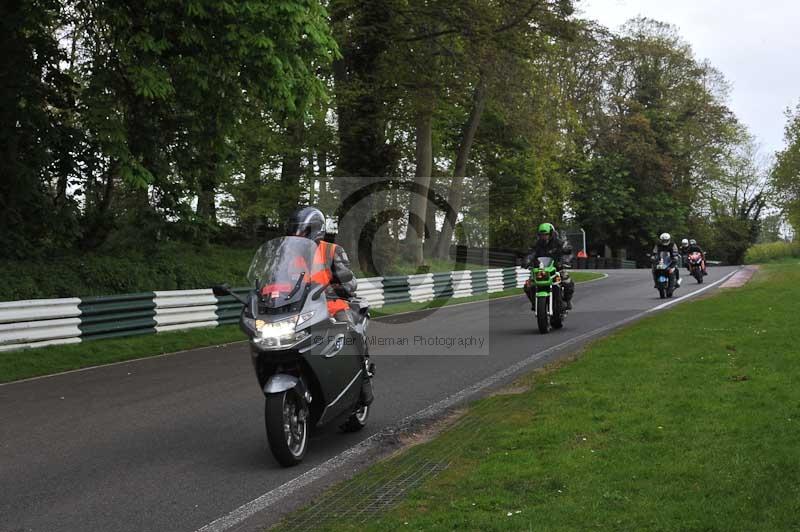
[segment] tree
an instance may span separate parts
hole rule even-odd
[[[61,4],[54,0],[10,0],[0,7],[0,45],[3,51],[0,62],[0,156],[0,246],[9,257],[24,257],[73,237],[76,205],[68,196],[68,181],[77,169],[70,156],[80,135],[71,122],[75,88],[69,76],[60,67],[60,62],[68,60],[65,52],[58,47],[56,29],[63,14]]]
[[[777,201],[782,208],[786,217],[796,231],[800,230],[800,104],[793,110],[787,109],[786,113],[787,121],[784,134],[785,148],[777,153],[775,163],[771,172],[771,178]]]
[[[698,192],[706,189],[720,172],[719,167],[723,151],[737,141],[739,126],[725,105],[726,86],[722,77],[707,64],[695,61],[690,47],[678,35],[674,27],[647,19],[636,19],[626,24],[622,35],[611,39],[608,60],[599,71],[608,88],[593,144],[592,155],[577,179],[573,198],[577,221],[612,247],[626,248],[631,255],[643,259],[658,234],[665,231],[676,234],[687,231],[687,221],[698,206]]]

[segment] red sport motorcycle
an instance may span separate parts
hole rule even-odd
[[[696,280],[698,284],[702,284],[706,269],[703,257],[700,252],[693,252],[688,255],[688,268],[690,273]]]

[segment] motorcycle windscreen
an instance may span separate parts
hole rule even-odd
[[[658,253],[657,264],[658,268],[666,268],[671,265],[672,261],[671,253],[666,251],[662,251]]]
[[[551,266],[554,260],[550,257],[537,257],[537,260],[541,269],[545,269]]]
[[[276,308],[302,301],[307,296],[307,287],[315,280],[315,274],[323,268],[324,264],[314,264],[317,245],[314,241],[303,237],[287,236],[273,239],[260,246],[253,258],[247,276],[249,282],[259,288],[262,303],[267,307]]]

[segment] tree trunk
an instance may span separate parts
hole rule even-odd
[[[415,150],[416,168],[414,181],[419,189],[412,192],[406,236],[406,245],[415,266],[423,265],[424,259],[423,244],[427,211],[429,201],[427,196],[431,180],[433,156],[432,151],[432,110],[425,109],[418,114],[416,121],[416,146]]]
[[[317,178],[318,184],[318,194],[315,204],[325,213],[331,213],[335,207],[335,203],[332,201],[330,187],[328,172],[328,152],[324,149],[317,152],[317,165],[319,169]]]
[[[487,90],[482,78],[475,88],[473,96],[473,107],[463,129],[462,140],[457,153],[455,167],[448,195],[448,203],[451,208],[447,210],[443,226],[435,250],[435,256],[445,260],[448,256],[457,216],[461,209],[463,197],[463,182],[466,172],[469,155],[480,120],[485,106],[487,95]]]
[[[426,209],[425,228],[425,239],[423,247],[423,253],[424,257],[432,257],[437,241],[436,221],[437,207],[433,204],[428,204],[428,208]],[[432,177],[429,185],[432,190],[435,184],[434,178]]]
[[[197,216],[211,224],[216,224],[216,206],[215,202],[216,188],[215,184],[213,180],[203,179],[200,184],[200,190],[198,194],[198,199],[196,211]]]
[[[376,227],[373,222],[375,194],[367,194],[357,202],[348,200],[351,196],[385,176],[394,165],[397,155],[392,147],[386,145],[386,91],[379,73],[381,60],[391,41],[392,36],[375,28],[387,28],[392,17],[392,10],[385,0],[372,0],[354,3],[336,2],[331,3],[332,25],[341,48],[343,58],[334,62],[334,78],[337,94],[344,95],[338,99],[337,117],[339,126],[339,155],[334,186],[339,190],[340,204],[338,209],[339,223],[337,241],[356,260],[364,273],[372,271],[371,256]]]
[[[280,220],[285,220],[298,206],[300,199],[300,180],[302,173],[302,153],[305,129],[301,117],[292,117],[287,120],[285,140],[286,144],[283,152],[280,178],[282,185],[283,194],[278,209]]]

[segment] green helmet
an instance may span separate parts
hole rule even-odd
[[[550,223],[543,223],[538,226],[537,235],[539,241],[549,241],[552,237],[555,230],[554,226]]]
[[[538,234],[545,234],[550,235],[554,230],[554,226],[550,223],[543,223],[538,226],[538,231],[537,229]]]

